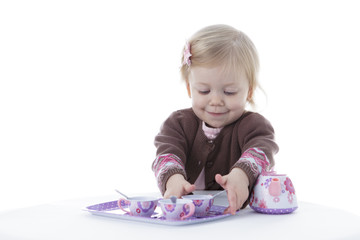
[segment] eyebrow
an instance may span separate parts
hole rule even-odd
[[[238,87],[237,84],[233,83],[230,83],[226,84],[222,87],[225,88],[230,88],[239,89],[239,85]],[[204,86],[208,87],[210,85],[207,83],[201,82],[198,82],[194,83],[194,86]]]
[[[197,82],[193,84],[196,86],[200,85],[203,86],[209,86],[209,84],[200,82]]]

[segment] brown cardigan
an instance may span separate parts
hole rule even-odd
[[[215,182],[215,175],[218,173],[222,175],[228,174],[233,167],[239,167],[244,170],[249,178],[249,191],[251,191],[256,179],[247,163],[236,163],[240,158],[243,152],[250,148],[256,147],[264,151],[270,162],[272,167],[274,164],[273,155],[278,151],[278,147],[274,140],[274,131],[269,121],[265,119],[262,115],[252,112],[246,112],[236,121],[224,127],[219,134],[214,140],[208,140],[202,129],[202,121],[195,114],[191,108],[173,112],[167,120],[163,124],[159,133],[155,138],[155,145],[157,149],[157,156],[170,153],[179,157],[183,162],[185,166],[185,172],[179,170],[178,168],[172,169],[164,174],[162,183],[161,192],[164,193],[166,183],[169,177],[176,173],[180,173],[192,184],[196,181],[202,169],[205,167],[205,185],[207,190],[218,190],[222,188]]]

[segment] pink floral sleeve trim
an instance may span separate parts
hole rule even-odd
[[[270,164],[269,160],[264,152],[258,148],[250,148],[243,153],[239,160],[235,163],[234,167],[238,167],[244,170],[248,176],[249,177],[250,185],[251,186],[255,181],[261,172],[267,170],[267,166],[271,165]]]
[[[186,178],[185,168],[183,163],[180,158],[173,154],[162,154],[164,155],[159,155],[155,160],[152,166],[152,170],[154,171],[158,186],[163,195],[166,189],[166,183],[169,178],[173,175],[177,173],[181,174]]]

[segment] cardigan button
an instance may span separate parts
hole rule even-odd
[[[214,151],[215,147],[214,141],[213,140],[209,140],[207,141],[208,145],[208,148],[210,152]]]

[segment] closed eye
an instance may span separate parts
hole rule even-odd
[[[238,92],[236,92],[224,91],[224,94],[229,96],[234,95]]]
[[[203,95],[207,95],[206,94],[210,93],[210,90],[205,90],[203,91],[199,90],[199,93]]]

